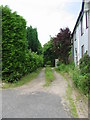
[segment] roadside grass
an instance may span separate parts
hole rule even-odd
[[[13,83],[6,83],[1,87],[4,89],[12,88],[19,87],[25,84],[26,84],[38,76],[42,68],[40,68],[35,71],[31,73],[30,73],[27,75],[21,78],[22,79],[18,81]]]
[[[57,67],[59,68],[55,68],[55,70],[64,76],[67,74],[72,80],[72,81],[74,84],[75,88],[77,88],[81,93],[87,97],[90,96],[89,92],[88,94],[89,88],[89,82],[90,84],[89,80],[90,76],[89,78],[90,75],[88,74],[84,74],[86,75],[81,74],[81,72],[79,68],[78,67],[74,67],[76,66],[72,63],[68,64],[69,65],[66,65],[62,63]]]
[[[55,80],[55,77],[52,69],[50,68],[52,67],[46,67],[45,70],[45,82],[44,86],[48,87],[49,85],[50,87],[51,82]]]
[[[73,100],[72,95],[71,97],[72,92],[72,88],[69,83],[68,86],[66,90],[67,98],[69,102],[70,110],[72,114],[72,115],[74,118],[78,118],[78,116],[76,108],[74,103]]]
[[[66,99],[69,101],[70,111],[71,112],[73,117],[76,118],[78,118],[78,115],[77,110],[75,106],[75,104],[72,97],[72,91],[73,89],[70,84],[67,76],[66,76],[64,71],[60,71],[56,68],[55,67],[56,72],[57,72],[63,76],[67,82],[68,85],[66,91]]]

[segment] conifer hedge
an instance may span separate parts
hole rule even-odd
[[[32,52],[28,50],[28,47],[26,37],[26,22],[24,18],[16,13],[17,12],[12,12],[8,6],[3,7],[2,5],[0,8],[1,9],[2,9],[2,41],[2,79],[8,82],[12,82],[20,80],[20,78],[26,74],[35,70],[43,64],[43,60],[42,56],[38,56],[37,54],[33,53]]]

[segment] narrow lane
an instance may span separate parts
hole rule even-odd
[[[45,73],[44,75],[45,70],[43,69],[37,78],[33,80],[28,84],[18,88],[12,89],[3,90],[2,93],[3,93],[2,96],[3,104],[2,102],[3,110],[3,118],[70,118],[66,112],[65,113],[64,108],[61,102],[61,97],[57,94],[56,94],[49,92],[50,88],[44,88],[43,86],[45,82]],[[52,87],[51,88],[52,90]]]

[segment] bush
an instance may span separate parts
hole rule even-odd
[[[14,82],[20,80],[22,76],[31,72],[32,72],[43,65],[43,57],[36,54],[37,53],[32,53],[32,52],[28,50],[28,46],[26,38],[26,22],[24,18],[16,13],[17,12],[12,12],[8,6],[3,7],[2,5],[0,8],[1,10],[2,8],[2,33],[3,31],[2,38],[2,80],[9,82]]]
[[[51,66],[51,61],[47,61],[46,64],[47,66]]]
[[[80,70],[74,70],[73,77],[74,85],[75,83],[76,87],[80,89],[83,93],[87,95],[89,91],[89,87],[90,83],[89,84],[89,79],[90,75],[89,78],[87,74],[86,75],[82,75],[80,72]]]
[[[80,59],[80,68],[81,74],[85,74],[90,73],[90,57],[86,52],[83,57],[83,58]]]
[[[58,63],[58,70],[64,72],[69,72],[69,71],[74,69],[75,66],[74,63],[68,64],[67,65],[63,63],[59,62]]]
[[[9,82],[13,82],[15,79],[16,81],[20,79],[23,74],[24,76],[25,70],[24,72],[25,68],[24,64],[25,62],[25,57],[27,45],[26,38],[26,23],[25,19],[21,16],[17,15],[17,13],[15,12],[11,12],[11,11],[6,5],[5,7],[1,6],[2,12],[2,33],[3,31],[2,38],[2,79],[5,80]]]
[[[81,65],[85,68],[80,69],[77,67],[75,67],[74,63],[68,64],[66,65],[60,62],[59,61],[59,65],[57,69],[62,72],[67,73],[71,76],[76,87],[78,88],[86,95],[89,93],[90,89],[90,73],[88,73],[89,69],[87,70],[85,69],[86,67],[82,65],[86,65],[84,64]],[[83,71],[86,70],[84,74],[84,71],[82,74],[82,70]],[[87,65],[88,67],[88,63],[87,61]],[[85,57],[84,60],[86,60]],[[84,63],[83,60],[82,63]]]
[[[85,79],[83,81],[83,86],[82,84],[83,87],[82,88],[86,94],[88,92],[89,94],[90,88],[90,56],[86,53],[88,52],[86,52],[83,57],[83,58],[80,59],[80,66],[79,64],[80,68],[80,71],[83,76],[85,76]]]
[[[59,66],[63,63],[60,61],[59,61],[57,62],[57,66]]]
[[[58,66],[58,70],[61,71],[65,71],[66,66],[64,66],[66,65],[62,63],[62,64]]]

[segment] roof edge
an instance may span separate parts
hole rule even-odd
[[[84,0],[83,0],[82,5],[82,7],[77,20],[75,26],[73,30],[72,35],[72,37],[75,31],[80,18],[81,18],[82,12],[83,14],[84,6],[84,2],[85,4]]]

